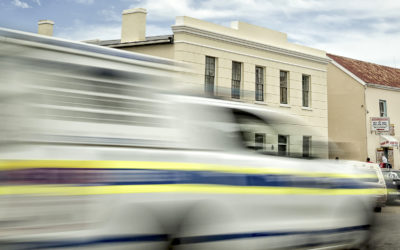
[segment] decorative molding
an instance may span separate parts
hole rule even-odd
[[[172,26],[172,31],[173,29],[174,34],[180,32],[192,34],[209,38],[214,40],[218,40],[235,44],[247,47],[259,49],[295,57],[312,61],[324,64],[328,64],[331,60],[329,58],[321,57],[286,49],[251,41],[235,37],[201,29],[185,26]]]
[[[279,104],[279,107],[290,108],[292,107],[288,104]]]
[[[367,87],[369,87],[381,89],[393,91],[400,91],[400,88],[396,87],[388,86],[379,84],[367,83]]]
[[[303,105],[301,109],[304,110],[308,111],[312,111],[314,110],[310,107],[305,107]]]
[[[320,69],[318,68],[310,67],[298,64],[282,61],[269,58],[252,55],[242,53],[230,50],[214,47],[192,42],[185,41],[181,40],[183,41],[174,41],[174,43],[183,43],[198,46],[207,48],[221,51],[235,54],[243,56],[246,56],[264,60],[272,62],[285,64],[287,65],[299,67],[307,69],[315,70],[316,71],[327,72],[327,70]]]
[[[366,83],[361,79],[354,74],[338,63],[334,60],[332,58],[331,63],[333,64],[347,74],[358,82],[364,86],[366,86]]]

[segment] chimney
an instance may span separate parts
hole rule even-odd
[[[53,28],[54,22],[50,20],[40,20],[38,23],[38,34],[42,35],[51,36],[53,35]]]
[[[146,9],[140,8],[133,8],[135,9],[130,9],[122,11],[122,20],[121,39],[121,43],[134,42],[141,41],[145,41],[146,37],[146,16],[147,12]]]

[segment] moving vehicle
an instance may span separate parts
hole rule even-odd
[[[376,194],[382,191],[366,181],[372,175],[340,163],[303,157],[300,141],[308,127],[291,117],[271,110],[241,103],[183,95],[170,91],[182,66],[172,61],[74,42],[0,29],[1,118],[0,131],[0,249],[271,249],[276,248],[339,247],[348,248],[360,246],[367,241]],[[311,154],[324,153],[324,145],[317,142],[312,145]]]
[[[370,173],[372,178],[368,179],[367,181],[372,184],[374,184],[377,188],[381,190],[381,192],[376,194],[376,205],[374,209],[375,212],[381,212],[382,208],[382,207],[386,206],[386,204],[388,201],[388,193],[392,191],[391,190],[386,184],[385,178],[379,165],[375,163],[366,162],[354,161],[347,161],[347,164],[351,165],[357,168],[357,169],[361,169],[365,170],[369,173]]]

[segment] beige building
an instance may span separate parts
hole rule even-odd
[[[400,168],[400,160],[398,136],[396,136],[396,127],[400,125],[400,113],[397,109],[400,105],[400,69],[389,67],[329,54],[328,55],[332,60],[328,67],[328,97],[329,107],[328,111],[329,123],[329,136],[331,140],[335,141],[340,150],[331,150],[330,155],[331,159],[337,156],[340,158],[365,161],[368,156],[373,162],[382,162],[382,155],[385,155],[389,163],[396,169]]]
[[[272,144],[276,144],[275,150],[286,148],[286,150],[307,151],[313,141],[327,141],[328,133],[327,98],[327,67],[329,60],[323,51],[288,42],[286,34],[261,27],[238,21],[232,22],[231,27],[227,27],[185,16],[176,17],[176,22],[172,27],[173,35],[146,37],[146,9],[137,8],[123,11],[121,39],[102,41],[97,40],[87,41],[94,44],[168,58],[187,63],[192,67],[194,74],[190,77],[185,78],[186,84],[190,84],[191,88],[197,88],[209,95],[241,102],[254,103],[260,106],[295,115],[304,118],[314,129],[313,134],[307,134],[302,138],[290,138],[287,134],[276,139]],[[278,144],[287,144],[287,147],[279,147]],[[269,140],[260,136],[257,140]]]

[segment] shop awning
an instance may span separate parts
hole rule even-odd
[[[397,147],[399,146],[399,142],[395,137],[387,135],[381,135],[380,138],[380,146],[383,147]]]

